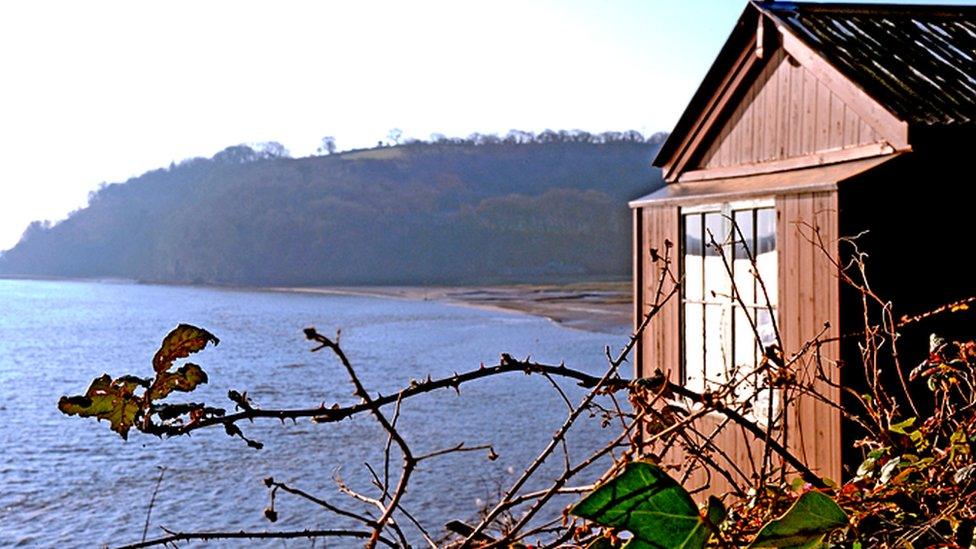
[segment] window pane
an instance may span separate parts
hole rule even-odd
[[[774,306],[777,304],[778,271],[776,252],[776,215],[773,207],[756,210],[757,248],[757,263],[759,275],[765,286],[769,299],[770,304]],[[757,296],[757,305],[767,305],[765,297],[760,292]]]
[[[684,291],[685,299],[696,300],[702,300],[703,277],[702,272],[702,214],[685,215],[684,264]]]
[[[730,293],[730,284],[728,273],[716,247],[711,244],[713,238],[721,246],[726,240],[726,235],[723,231],[725,224],[720,213],[708,213],[704,215],[705,229],[704,237],[706,244],[704,262],[704,298],[710,301],[725,300]]]
[[[775,423],[781,411],[777,390],[768,387],[765,375],[755,375],[747,379],[749,387],[749,393],[742,396],[753,398],[753,415],[759,424],[766,425],[770,417],[770,404],[772,408],[772,418]],[[763,348],[776,342],[772,322],[772,317],[775,313],[775,309],[761,308],[755,311],[756,323]]]
[[[733,325],[734,337],[734,363],[739,374],[741,375],[750,372],[755,369],[757,342],[748,316],[748,311],[739,307],[735,307],[734,326]]]
[[[782,424],[777,420],[780,413],[779,399],[777,391],[767,386],[762,376],[756,376],[755,378],[758,384],[750,384],[749,392],[746,396],[755,395],[752,399],[752,415],[758,424],[764,426],[770,423],[771,418],[773,425]]]
[[[737,400],[744,405],[741,410],[748,413],[755,414],[753,417],[761,415],[766,415],[768,403],[768,399],[762,400],[763,404],[757,402],[759,396],[758,392],[765,383],[763,375],[756,371],[754,367],[740,369],[738,374],[742,380],[735,388],[735,395]]]
[[[705,306],[705,371],[706,385],[723,384],[726,379],[726,366],[729,358],[723,336],[723,325],[726,308],[721,305],[714,305],[710,304]]]
[[[775,331],[773,327],[773,320],[772,315],[775,314],[775,309],[771,311],[765,307],[756,311],[756,327],[764,348],[775,343]]]
[[[752,265],[749,257],[755,254],[753,217],[755,210],[744,210],[733,213],[736,227],[731,233],[735,243],[733,247],[734,251],[734,258],[733,267],[736,289],[744,302],[753,305],[755,297],[754,289],[755,283],[755,278],[752,273]]]
[[[725,244],[728,236],[726,223],[725,219],[720,212],[711,212],[704,214],[704,223],[705,227],[704,242],[707,244],[705,254],[708,255],[717,255],[717,251],[710,245],[713,237],[719,245]]]
[[[731,231],[732,236],[735,240],[735,259],[748,259],[747,248],[750,253],[755,253],[753,240],[754,234],[753,218],[755,210],[741,210],[734,212],[733,217],[737,230]]]
[[[758,244],[757,247],[757,253],[761,254],[775,250],[776,232],[776,214],[774,208],[764,208],[756,210],[756,228]]]
[[[697,304],[686,304],[684,312],[684,360],[685,386],[694,391],[701,391],[704,386],[703,380],[704,362],[703,305]]]

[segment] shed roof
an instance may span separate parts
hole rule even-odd
[[[890,5],[866,4],[819,4],[784,2],[761,2],[757,7],[784,24],[797,36],[897,116],[911,125],[976,125],[976,6]]]
[[[663,167],[677,152],[686,135],[695,127],[702,109],[721,87],[743,48],[756,41],[756,16],[760,14],[812,50],[882,108],[910,126],[932,128],[976,128],[976,6],[964,6],[812,3],[750,0],[721,51],[653,163]]]

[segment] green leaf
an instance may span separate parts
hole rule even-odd
[[[163,371],[158,373],[156,378],[149,390],[149,399],[162,399],[174,391],[190,392],[194,390],[198,385],[207,383],[208,379],[207,375],[199,365],[188,363],[173,372]]]
[[[128,432],[143,411],[143,399],[134,396],[133,392],[141,383],[131,376],[123,376],[113,381],[107,373],[92,381],[85,395],[68,397],[64,396],[59,400],[58,407],[61,412],[67,415],[77,415],[83,417],[94,417],[99,420],[105,419],[109,421],[111,429],[117,432],[123,439],[127,439]]]
[[[175,360],[186,357],[205,348],[206,344],[211,342],[215,345],[219,344],[219,340],[207,330],[186,324],[181,324],[165,337],[160,348],[153,357],[153,367],[157,373],[167,370]]]
[[[657,466],[644,462],[628,463],[623,472],[596,489],[571,509],[572,514],[592,521],[606,527],[625,529],[632,533],[633,537],[624,547],[628,549],[667,548],[701,549],[710,536],[710,530],[687,491]],[[710,500],[709,515],[717,518],[724,513],[724,508],[719,511],[720,501],[716,507]]]
[[[911,417],[903,421],[889,426],[889,431],[900,434],[905,435],[909,434],[909,430],[914,424],[917,418]]]
[[[848,525],[848,518],[845,512],[829,497],[817,491],[811,491],[800,496],[783,516],[768,523],[757,534],[750,547],[773,547],[794,549],[820,547],[826,535],[832,531]]]

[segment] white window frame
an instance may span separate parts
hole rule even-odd
[[[736,368],[733,357],[736,353],[734,318],[742,306],[732,296],[732,279],[725,275],[725,296],[716,299],[703,294],[708,283],[702,278],[702,293],[696,300],[686,297],[687,286],[683,284],[680,302],[680,330],[681,382],[697,393],[709,388],[710,364],[708,359],[709,337],[709,307],[720,306],[720,346],[722,350],[721,379],[727,379]],[[679,208],[679,214],[681,235],[680,254],[680,273],[684,282],[687,274],[685,264],[688,256],[686,250],[688,234],[686,227],[687,215],[720,213],[722,221],[722,231],[725,236],[732,227],[732,219],[735,212],[771,209],[775,213],[775,199],[759,199],[710,203]],[[688,307],[702,304],[700,319],[702,334],[697,342],[701,347],[701,371],[695,384],[689,384],[688,367],[688,356],[686,331],[688,327]],[[779,325],[778,280],[771,281],[763,280],[770,295],[770,304],[766,302],[757,285],[750,300],[744,299],[755,321],[760,311],[765,310],[775,325]],[[771,389],[766,402],[771,398],[774,409],[773,418],[779,417],[781,397],[775,389]],[[746,410],[746,415],[764,424],[768,414],[768,409],[760,410]],[[734,239],[727,239],[721,244],[727,259],[734,262]],[[773,268],[778,270],[780,241],[774,224],[773,231],[775,242],[773,251],[776,263]],[[709,237],[702,231],[702,246],[708,245]],[[727,403],[745,407],[745,400]],[[701,277],[706,277],[706,264],[702,263]],[[753,333],[750,325],[746,326],[751,338]],[[753,257],[758,257],[757,250],[752,249]],[[702,262],[707,256],[703,251]],[[704,216],[700,221],[705,224]]]

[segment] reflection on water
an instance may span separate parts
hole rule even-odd
[[[242,425],[246,434],[266,444],[259,452],[217,431],[196,432],[191,438],[160,440],[133,432],[125,443],[103,423],[62,416],[55,408],[60,395],[83,393],[91,379],[102,373],[150,375],[150,360],[162,337],[180,321],[205,327],[220,337],[222,343],[193,357],[210,375],[210,383],[191,395],[192,400],[232,408],[225,395],[229,389],[244,390],[262,407],[297,407],[355,401],[343,372],[329,355],[309,353],[300,329],[313,324],[325,334],[341,327],[343,345],[370,390],[386,393],[431,373],[435,378],[497,361],[500,352],[568,365],[596,373],[604,366],[603,345],[619,346],[625,337],[569,330],[535,317],[412,301],[106,283],[0,280],[0,487],[0,546],[90,546],[139,540],[160,466],[167,468],[153,512],[150,536],[160,535],[159,525],[180,529],[253,529],[342,526],[343,522],[289,496],[278,497],[279,522],[272,526],[261,518],[268,497],[261,481],[267,475],[356,508],[335,494],[333,476],[338,471],[353,487],[370,490],[363,462],[381,463],[382,434],[367,417],[330,425],[314,425],[307,421]],[[491,463],[481,454],[459,454],[421,465],[405,501],[409,509],[438,531],[445,520],[475,516],[478,500],[492,500],[501,485],[526,466],[565,417],[565,407],[544,380],[515,375],[463,386],[460,399],[452,391],[419,397],[406,408],[401,424],[418,453],[456,444],[494,443],[500,459]],[[575,448],[592,447],[613,434],[601,431],[595,423],[569,439]],[[307,540],[289,546],[306,547]]]

